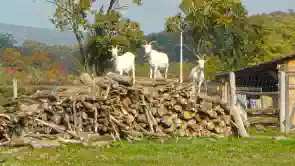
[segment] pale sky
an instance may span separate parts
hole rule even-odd
[[[52,24],[48,19],[54,14],[54,6],[45,2],[45,0],[34,0],[37,2],[33,2],[33,0],[1,0],[0,11],[0,22],[10,24],[21,25],[33,27],[54,29]],[[178,7],[180,0],[143,0],[143,5],[139,7],[131,4],[128,9],[124,11],[124,16],[136,21],[140,23],[141,27],[145,34],[148,34],[154,32],[161,32],[164,28],[165,18],[166,18],[175,14],[179,11]],[[250,14],[254,14],[258,13],[269,12],[280,10],[295,9],[295,0],[241,0],[246,7]],[[97,7],[100,7],[101,2],[108,2],[108,0],[97,0]],[[132,0],[121,0],[122,3],[126,2],[130,4]]]

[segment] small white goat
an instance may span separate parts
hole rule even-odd
[[[129,52],[127,52],[120,56],[118,54],[120,50],[117,45],[116,47],[112,46],[112,49],[109,50],[112,52],[112,60],[114,60],[114,67],[115,71],[120,73],[120,75],[123,75],[123,73],[127,73],[127,75],[132,68],[133,86],[135,83],[135,55],[133,53]]]
[[[191,71],[189,76],[189,80],[193,82],[193,93],[197,92],[196,91],[196,89],[195,89],[198,83],[198,93],[200,93],[202,84],[206,83],[205,82],[205,78],[204,69],[205,64],[207,61],[208,60],[204,60],[203,57],[201,57],[197,55],[196,55],[198,58],[197,62],[197,66],[194,67]]]
[[[145,55],[144,57],[148,56],[148,61],[150,69],[150,78],[154,78],[156,78],[156,74],[158,70],[165,70],[165,78],[167,79],[168,70],[169,66],[169,62],[168,55],[165,53],[157,51],[152,49],[152,43],[156,43],[157,45],[156,41],[151,41],[149,44],[146,40],[145,43],[143,46],[143,47],[145,50]],[[153,77],[152,76],[153,72],[154,73]]]

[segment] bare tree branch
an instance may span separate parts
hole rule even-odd
[[[128,5],[124,5],[117,7],[112,10],[114,11],[119,10],[124,8],[128,8]]]
[[[57,7],[62,9],[71,14],[73,14],[73,12],[69,10],[66,8],[65,8],[55,0],[45,0],[46,2],[56,5]]]

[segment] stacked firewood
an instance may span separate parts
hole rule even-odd
[[[140,86],[131,86],[129,77],[120,76],[111,73],[104,77],[94,79],[95,88],[82,86],[77,88],[71,87],[58,89],[42,90],[28,96],[21,96],[16,100],[8,104],[4,105],[0,117],[0,138],[1,142],[8,141],[14,136],[23,137],[33,135],[37,135],[58,136],[64,139],[85,140],[84,134],[89,135],[109,136],[115,139],[123,139],[121,138],[135,139],[144,136],[208,136],[212,135],[219,136],[228,136],[233,134],[233,128],[228,105],[218,99],[204,95],[192,96],[190,85],[180,86],[170,82],[166,83],[161,82],[161,87],[157,89],[154,82],[154,92],[150,93]],[[83,84],[88,84],[84,80]]]

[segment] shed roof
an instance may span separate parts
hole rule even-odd
[[[284,61],[288,60],[295,59],[295,54],[291,54],[293,55],[290,55],[278,58],[271,61],[269,61],[259,64],[252,66],[250,66],[242,68],[239,69],[234,71],[236,73],[246,72],[250,71],[257,70],[265,68],[271,68],[276,69],[278,64],[280,64],[284,63]],[[217,78],[226,77],[229,75],[229,72],[221,72],[223,73],[218,73],[216,76]]]

